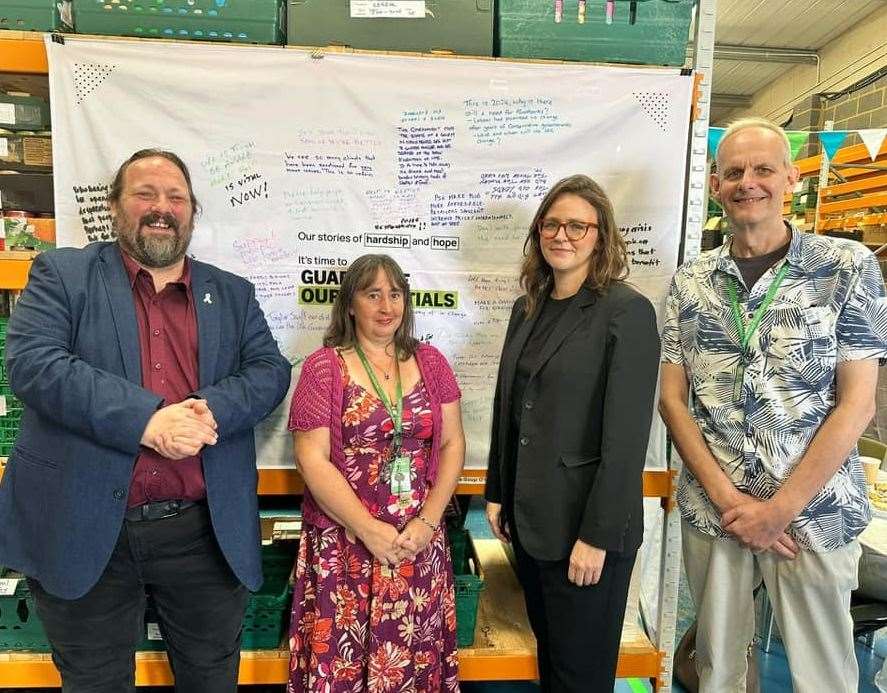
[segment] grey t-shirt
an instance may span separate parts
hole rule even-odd
[[[750,291],[756,282],[762,277],[765,272],[777,262],[787,255],[790,243],[786,243],[785,245],[772,252],[765,255],[755,257],[747,258],[732,257],[743,278],[746,288]]]

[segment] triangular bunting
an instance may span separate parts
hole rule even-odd
[[[819,133],[820,142],[829,160],[832,161],[837,151],[848,135],[848,131],[824,131]]]
[[[710,159],[714,159],[717,149],[719,143],[722,138],[726,128],[714,127],[710,127],[708,135],[708,155]]]
[[[872,129],[858,130],[858,134],[865,145],[872,161],[876,159],[880,151],[887,133],[887,128]]]
[[[790,143],[790,152],[791,160],[794,161],[803,145],[807,142],[810,132],[806,131],[790,131],[786,133]]]

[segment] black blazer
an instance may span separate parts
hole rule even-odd
[[[617,282],[602,293],[582,287],[549,337],[526,385],[519,430],[511,430],[512,388],[517,363],[539,312],[527,321],[524,310],[525,295],[515,302],[506,334],[496,386],[485,498],[509,508],[514,503],[514,519],[521,542],[529,554],[542,561],[567,559],[577,538],[609,552],[634,552],[641,544],[643,532],[642,477],[652,416],[659,361],[659,340],[653,307],[645,297],[625,283]],[[509,454],[516,454],[515,479],[510,478]]]

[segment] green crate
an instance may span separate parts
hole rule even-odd
[[[105,0],[74,0],[74,22],[78,33],[178,39],[185,39],[265,44],[283,44],[285,0],[120,0],[111,4]]]
[[[14,95],[0,92],[0,129],[32,131],[38,130],[42,131],[50,129],[50,111],[48,102],[44,99],[38,97],[22,95]],[[0,7],[0,26],[2,26],[3,14]],[[14,209],[14,207],[6,207],[6,209]]]
[[[451,563],[456,574],[469,572],[468,555],[469,536],[468,531],[461,527],[447,528],[447,534],[450,546]]]
[[[464,563],[454,563],[454,577],[457,635],[457,646],[463,648],[471,646],[474,641],[480,592],[484,589],[485,585],[477,556],[470,538],[470,534],[465,531],[466,547]]]
[[[50,648],[44,629],[37,616],[35,604],[26,582],[20,574],[0,568],[0,574],[5,579],[18,581],[13,595],[0,596],[0,651],[16,651],[49,652]]]
[[[27,31],[53,31],[65,28],[70,21],[70,0],[6,0],[0,0],[0,29]]]
[[[273,543],[262,546],[262,564],[264,579],[262,587],[256,592],[251,594],[244,619],[242,638],[242,649],[247,650],[275,649],[279,647],[289,621],[292,593],[290,578],[298,552],[298,541],[288,540]]]
[[[441,51],[469,55],[491,56],[493,52],[494,0],[426,0],[421,4],[421,16],[392,16],[392,11],[376,10],[375,16],[359,16],[360,3],[349,0],[289,0],[287,18],[287,43],[291,45],[318,46],[346,45],[356,49],[365,49],[419,52]]]
[[[295,563],[298,547],[298,541],[281,541],[262,546],[262,565],[264,580],[262,587],[256,592],[250,594],[244,618],[241,645],[242,650],[278,649],[289,622],[292,588],[289,578]],[[145,616],[144,638],[139,649],[146,651],[165,651],[165,644],[160,636],[157,615],[149,598]]]
[[[544,58],[585,61],[683,66],[685,62],[690,27],[695,0],[641,0],[637,3],[635,24],[630,23],[630,0],[616,0],[613,24],[606,24],[606,0],[587,0],[584,24],[579,22],[579,0],[564,0],[562,20],[555,22],[555,5],[554,1],[526,0],[498,0],[498,55],[516,58]]]

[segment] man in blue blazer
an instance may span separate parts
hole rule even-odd
[[[146,592],[155,605],[179,691],[217,693],[236,690],[242,622],[248,594],[262,584],[253,427],[276,407],[287,392],[292,369],[275,344],[249,281],[185,256],[198,208],[186,165],[173,153],[142,149],[120,167],[108,197],[118,242],[45,252],[36,258],[26,287],[9,321],[6,362],[12,389],[24,404],[21,429],[0,487],[0,562],[27,575],[67,693],[134,690],[134,652],[142,637]]]

